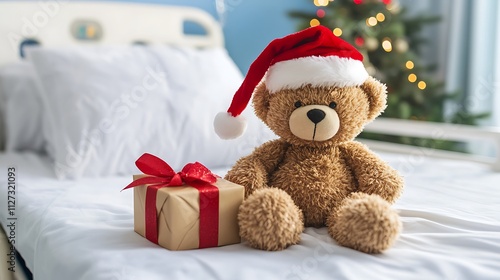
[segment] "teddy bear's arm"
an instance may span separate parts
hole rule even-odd
[[[255,149],[254,152],[249,155],[238,160],[231,170],[226,174],[225,179],[234,183],[235,183],[245,186],[245,197],[253,193],[254,191],[268,186],[268,175],[274,172],[278,165],[282,160],[289,144],[279,139],[278,140],[270,141]]]
[[[363,144],[358,142],[352,141],[341,146],[344,157],[348,164],[351,168],[358,183],[358,191],[370,194],[377,194],[389,202],[393,203],[400,195],[402,191],[404,183],[402,178],[395,169],[394,169],[372,152]]]

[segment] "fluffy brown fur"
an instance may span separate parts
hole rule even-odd
[[[242,205],[239,212],[240,228],[240,233],[241,237],[247,239],[252,247],[267,250],[281,250],[300,241],[300,234],[303,230],[303,218],[300,209],[295,205],[293,200],[285,191],[275,188],[259,189],[251,196],[246,201],[245,205]],[[256,239],[251,237],[261,234],[262,238]],[[260,219],[248,219],[253,216]]]
[[[401,227],[398,215],[390,207],[402,191],[403,181],[397,172],[380,159],[365,146],[352,140],[362,131],[365,124],[371,121],[382,112],[386,105],[385,86],[370,77],[364,84],[358,87],[337,88],[304,86],[295,90],[284,90],[270,94],[263,83],[255,89],[253,101],[256,115],[266,123],[280,138],[266,143],[259,147],[250,155],[240,159],[228,173],[226,179],[245,186],[247,200],[241,206],[239,216],[240,234],[253,247],[266,250],[280,250],[299,242],[303,226],[328,226],[330,234],[339,244],[369,253],[381,252],[391,246],[399,234]],[[337,133],[326,141],[305,140],[294,135],[290,129],[290,116],[296,108],[297,100],[303,106],[317,106],[331,110],[327,106],[332,102],[336,102],[335,112],[338,116],[340,126]]]
[[[344,199],[338,209],[326,220],[330,235],[340,244],[367,253],[380,253],[390,247],[395,240],[392,236],[398,236],[401,230],[401,225],[398,214],[392,209],[390,204],[377,195],[369,195],[365,193],[352,193],[348,198]]]

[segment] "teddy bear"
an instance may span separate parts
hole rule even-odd
[[[252,98],[255,114],[279,137],[256,148],[250,155],[240,158],[228,172],[224,179],[245,186],[245,199],[239,209],[238,220],[241,236],[251,247],[271,251],[283,250],[289,246],[299,243],[304,227],[327,227],[329,235],[340,245],[367,253],[381,253],[393,244],[402,230],[402,225],[398,214],[391,206],[402,192],[404,181],[397,171],[384,162],[364,145],[354,140],[366,124],[375,119],[386,107],[386,86],[368,74],[362,64],[363,56],[353,46],[335,35],[326,27],[316,26],[273,40],[251,65],[227,112],[219,113],[214,120],[215,129],[221,138],[234,138],[244,133],[246,124],[240,115]]]

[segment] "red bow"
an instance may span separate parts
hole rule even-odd
[[[185,184],[189,184],[198,182],[212,184],[216,182],[217,178],[207,167],[198,162],[186,164],[181,171],[177,173],[163,160],[151,154],[145,153],[135,162],[136,166],[144,173],[150,176],[140,178],[127,185],[123,190],[138,186],[147,184],[160,185],[164,187],[173,186],[181,186]]]
[[[144,173],[150,175],[135,180],[122,190],[144,185],[148,185],[146,192],[145,210],[146,238],[152,242],[158,244],[158,232],[156,202],[156,197],[158,189],[165,187],[181,186],[187,184],[197,189],[200,194],[200,227],[199,248],[213,247],[218,245],[219,203],[219,189],[211,184],[217,182],[217,177],[207,168],[199,162],[191,163],[186,164],[181,171],[176,173],[168,164],[159,158],[151,154],[145,153],[135,162],[136,166]]]

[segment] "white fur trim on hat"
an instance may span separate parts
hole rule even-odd
[[[246,119],[242,116],[233,117],[230,113],[226,112],[221,112],[216,115],[214,121],[214,128],[217,135],[222,139],[234,139],[240,136],[245,132],[247,125]]]
[[[348,58],[344,58],[336,56],[329,56],[325,57],[317,56],[310,56],[301,58],[278,62],[270,67],[266,74],[265,79],[267,89],[271,92],[276,92],[282,89],[295,89],[308,84],[315,86],[335,86],[340,87],[361,85],[369,76],[361,61]]]

